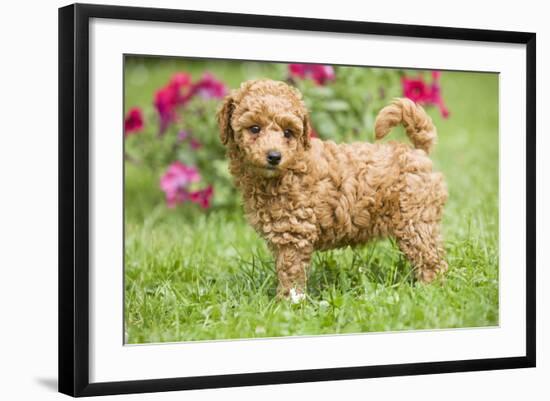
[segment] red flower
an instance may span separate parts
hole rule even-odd
[[[160,184],[161,189],[166,193],[166,200],[168,207],[173,208],[178,204],[190,199],[188,188],[191,183],[200,181],[200,175],[198,171],[195,167],[186,165],[178,161],[174,161],[168,168],[164,175],[161,177]]]
[[[179,72],[174,74],[171,79],[169,85],[171,85],[178,88],[187,87],[191,84],[192,79],[190,75],[186,73]]]
[[[190,200],[195,203],[196,203],[202,207],[202,208],[206,209],[210,207],[211,201],[213,194],[213,188],[210,184],[207,188],[193,192],[190,193]]]
[[[206,73],[202,76],[201,80],[194,84],[193,89],[193,94],[197,94],[202,97],[208,99],[213,99],[211,98],[219,99],[223,98],[227,93],[227,89],[223,82],[216,80],[214,76],[210,73]]]
[[[422,77],[415,78],[411,78],[403,77],[402,79],[403,95],[417,103],[428,102],[430,98],[430,89],[424,81]]]
[[[164,88],[156,92],[154,104],[157,111],[160,119],[160,123],[159,134],[164,133],[170,123],[175,119],[174,110],[176,104],[175,99],[174,93],[168,88]]]
[[[432,79],[436,81],[440,79],[441,75],[441,73],[442,72],[438,71],[435,70],[431,72],[432,75]]]
[[[176,120],[176,116],[175,112],[177,107],[184,104],[189,101],[192,96],[191,75],[184,73],[175,73],[172,77],[168,84],[156,92],[155,96],[154,105],[159,115],[160,123],[159,134],[163,134],[171,123]]]
[[[125,118],[124,125],[124,135],[127,136],[133,133],[140,131],[143,127],[144,123],[143,122],[143,118],[141,109],[137,107],[133,107],[135,108],[130,109]]]
[[[288,66],[290,75],[298,78],[303,79],[311,78],[315,83],[319,85],[323,85],[327,83],[327,81],[331,81],[335,79],[335,74],[334,69],[331,65],[309,64],[289,64]]]
[[[442,116],[446,119],[449,115],[449,111],[445,105],[441,93],[441,88],[439,82],[441,71],[432,71],[432,83],[427,85],[422,76],[418,76],[417,78],[403,77],[402,82],[403,95],[408,98],[419,104],[434,105],[438,107]]]

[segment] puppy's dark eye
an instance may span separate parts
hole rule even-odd
[[[289,129],[285,129],[284,132],[285,139],[286,138],[292,138],[293,136],[293,131]]]
[[[249,127],[249,131],[254,134],[256,134],[260,133],[261,129],[260,126],[256,125],[252,125],[254,126]]]

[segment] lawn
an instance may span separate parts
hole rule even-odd
[[[166,342],[403,330],[493,326],[499,324],[498,212],[498,75],[449,72],[442,74],[444,97],[451,114],[448,119],[442,119],[434,108],[429,110],[439,131],[439,142],[433,154],[435,169],[443,172],[449,187],[449,199],[445,211],[443,226],[449,271],[444,281],[428,285],[416,284],[410,275],[410,266],[390,239],[353,250],[348,248],[316,254],[309,275],[307,300],[299,304],[275,301],[276,278],[273,261],[264,243],[246,223],[240,207],[214,206],[205,213],[195,205],[167,208],[159,188],[159,177],[157,172],[129,162],[125,166],[125,318],[128,343]],[[149,69],[146,84],[140,81],[140,71],[127,67],[126,98],[136,103],[149,104],[155,88],[163,84],[169,74],[181,67],[175,62]],[[233,86],[243,79],[239,71],[222,66],[217,72]],[[406,140],[399,132],[390,139]]]

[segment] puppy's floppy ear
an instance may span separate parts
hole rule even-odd
[[[306,111],[306,113],[303,119],[303,132],[301,138],[302,143],[304,147],[304,149],[309,149],[311,146],[311,142],[310,138],[311,132],[311,123],[310,118],[308,113]]]
[[[228,94],[225,98],[221,107],[218,111],[217,116],[218,123],[220,131],[220,137],[221,141],[225,146],[230,140],[233,141],[234,137],[233,138],[234,133],[231,124],[231,118],[235,107],[234,100],[232,94]]]

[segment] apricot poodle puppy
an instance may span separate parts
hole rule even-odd
[[[226,97],[218,115],[222,143],[228,148],[229,168],[238,189],[242,192],[246,216],[249,222],[266,241],[275,258],[278,278],[278,298],[304,299],[308,269],[313,251],[363,244],[373,239],[390,236],[395,238],[401,250],[410,261],[418,281],[430,282],[447,269],[439,226],[448,193],[442,174],[432,171],[432,163],[427,155],[436,141],[436,130],[430,118],[420,106],[407,99],[397,99],[379,112],[375,124],[376,139],[383,138],[395,125],[402,124],[414,147],[398,142],[338,144],[310,137],[311,127],[308,113],[299,91],[285,83],[266,79],[247,81]]]

